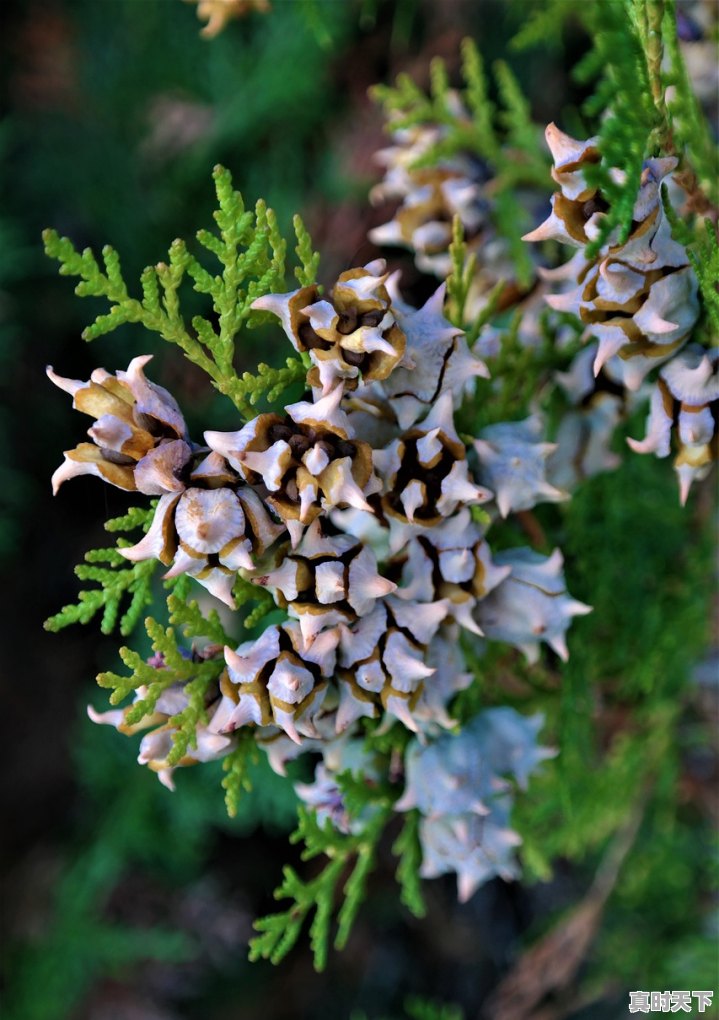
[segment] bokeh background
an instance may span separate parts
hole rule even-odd
[[[134,763],[135,743],[88,722],[84,705],[105,706],[93,676],[117,665],[117,642],[88,627],[47,635],[41,623],[77,595],[72,567],[89,547],[106,544],[101,522],[125,509],[124,494],[86,478],[50,497],[49,476],[86,427],[44,375],[47,362],[66,377],[85,378],[98,363],[114,372],[147,347],[141,331],[128,327],[86,346],[79,335],[102,305],[75,297],[72,285],[42,253],[40,233],[47,225],[98,251],[107,241],[120,251],[128,281],[162,257],[173,237],[189,237],[212,220],[211,166],[224,163],[249,202],[264,196],[285,225],[300,210],[322,255],[322,280],[376,255],[365,234],[388,216],[368,203],[368,189],[380,174],[372,156],[383,143],[381,115],[367,97],[368,86],[407,70],[424,85],[431,56],[442,55],[456,71],[461,37],[473,35],[487,60],[507,59],[529,95],[536,120],[575,123],[582,94],[567,72],[590,43],[570,16],[561,37],[532,52],[516,55],[508,47],[534,0],[273,0],[273,11],[234,22],[215,40],[201,39],[194,5],[172,0],[6,0],[2,3],[0,162],[0,381],[3,385],[0,552],[3,573],[2,776],[3,1015],[14,1020],[225,1020],[428,1016],[412,996],[457,1006],[466,1017],[522,1018],[497,1006],[500,982],[536,980],[565,956],[561,946],[517,972],[528,946],[557,931],[575,948],[587,936],[572,980],[543,1003],[536,1019],[625,1017],[627,988],[715,987],[716,918],[709,833],[716,816],[717,756],[708,739],[718,714],[709,629],[711,492],[707,485],[681,513],[668,466],[635,458],[617,473],[588,483],[563,517],[562,546],[584,572],[573,593],[598,608],[573,628],[573,662],[565,676],[567,711],[576,712],[578,734],[601,712],[606,744],[660,673],[665,698],[683,702],[682,720],[666,777],[673,808],[643,821],[609,901],[593,914],[585,908],[603,846],[574,860],[557,859],[552,878],[522,886],[492,882],[459,908],[451,878],[427,885],[429,917],[415,922],[398,904],[387,846],[348,948],[318,977],[301,947],[278,969],[245,961],[252,918],[270,909],[283,862],[297,860],[287,841],[295,810],[291,791],[262,769],[237,819],[228,821],[213,767],[184,772],[173,796]],[[176,395],[192,427],[236,428],[231,409],[216,400],[199,372],[152,340],[153,376]],[[258,331],[240,354],[248,367],[283,357],[283,338]],[[425,297],[427,285],[400,256],[408,296]],[[567,757],[581,787],[582,753]],[[630,674],[638,661],[645,664],[645,681]]]

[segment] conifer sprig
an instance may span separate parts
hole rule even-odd
[[[585,173],[589,185],[598,188],[609,207],[596,236],[586,247],[587,258],[594,258],[613,230],[618,229],[618,244],[627,241],[632,225],[634,204],[639,191],[644,160],[661,139],[666,143],[669,132],[664,109],[657,106],[654,100],[646,50],[632,0],[609,0],[601,5],[587,4],[585,19],[595,46],[575,68],[574,75],[584,85],[596,80],[595,90],[584,105],[584,111],[590,119],[605,114],[599,128],[597,145],[602,157],[601,162],[586,166]],[[621,167],[622,175],[620,181],[612,171]]]
[[[501,102],[499,110],[489,98],[489,81],[480,52],[472,39],[466,37],[462,43],[461,74],[464,87],[455,92],[465,113],[459,111],[445,62],[439,57],[432,61],[430,91],[428,95],[406,74],[399,75],[394,86],[378,85],[371,89],[371,97],[382,106],[387,117],[387,130],[393,132],[417,126],[440,125],[444,128],[440,138],[417,158],[411,169],[434,165],[441,160],[462,153],[472,152],[491,165],[493,172],[493,189],[500,190],[525,182],[546,188],[548,159],[539,143],[540,131],[531,119],[529,104],[507,63],[499,61],[493,67]]]
[[[241,194],[233,188],[230,172],[219,165],[213,172],[218,204],[214,217],[219,231],[200,230],[196,236],[200,245],[220,262],[220,272],[214,275],[190,251],[183,240],[175,240],[170,247],[167,261],[145,268],[140,279],[142,298],[131,297],[124,279],[118,253],[110,245],[102,249],[102,268],[90,248],[78,253],[71,241],[50,230],[43,232],[46,254],[60,262],[60,274],[79,277],[76,293],[80,296],[104,297],[110,304],[109,312],[99,315],[83,334],[86,341],[97,338],[125,323],[138,323],[180,348],[191,362],[206,371],[216,388],[231,399],[244,418],[253,417],[256,401],[266,393],[271,400],[307,371],[299,358],[288,358],[286,365],[277,370],[261,364],[256,375],[246,372],[239,377],[233,367],[237,338],[243,328],[250,328],[265,320],[266,315],[253,311],[251,306],[258,297],[284,289],[287,245],[279,230],[275,213],[260,199],[253,210],[246,210]],[[294,219],[299,263],[295,273],[304,284],[315,282],[319,259],[300,217]],[[214,318],[196,314],[189,325],[182,314],[179,290],[187,276],[192,282],[194,290],[209,297]]]
[[[293,225],[297,241],[295,252],[300,263],[294,270],[295,276],[301,286],[309,286],[316,283],[319,269],[320,253],[314,250],[311,237],[299,214],[295,214],[293,218]]]
[[[67,605],[45,622],[45,629],[55,632],[76,623],[87,624],[98,614],[102,613],[100,629],[105,634],[110,634],[115,628],[119,617],[119,631],[125,637],[134,630],[144,610],[153,601],[153,580],[158,563],[154,560],[131,564],[120,554],[119,549],[132,543],[120,538],[116,547],[91,550],[84,555],[85,562],[75,567],[75,574],[83,582],[91,582],[98,586],[83,590],[79,594],[77,603]],[[154,508],[145,509],[135,507],[122,516],[108,521],[105,526],[109,532],[130,531],[141,526],[146,531],[152,520]],[[129,603],[120,617],[120,609],[128,599]]]
[[[254,925],[259,934],[250,942],[250,960],[263,958],[277,964],[292,949],[308,916],[315,912],[309,929],[315,969],[322,972],[326,964],[336,894],[342,876],[352,867],[342,889],[344,899],[337,915],[337,929],[334,940],[334,947],[341,950],[346,944],[359,908],[365,897],[366,880],[374,865],[378,844],[392,810],[391,801],[384,795],[377,796],[360,781],[351,780],[347,772],[341,775],[344,796],[351,786],[355,792],[355,806],[371,801],[374,812],[358,835],[341,834],[329,820],[321,826],[314,812],[302,806],[299,810],[299,826],[291,838],[292,843],[304,842],[301,858],[306,861],[323,855],[328,858],[326,865],[313,879],[304,882],[289,865],[283,871],[283,882],[274,894],[276,899],[290,899],[294,903],[287,910],[258,919]],[[363,796],[357,786],[366,789]]]
[[[175,766],[196,743],[196,727],[207,720],[205,701],[207,692],[224,668],[224,659],[221,655],[198,662],[179,644],[174,627],[165,628],[150,616],[145,622],[147,634],[151,641],[155,659],[163,664],[154,665],[144,659],[138,652],[126,647],[120,649],[120,656],[131,675],[125,676],[109,671],[100,674],[96,679],[100,686],[111,690],[110,703],[116,706],[140,688],[144,688],[143,695],[128,708],[125,721],[131,727],[153,713],[163,692],[174,684],[182,684],[188,700],[188,705],[168,721],[175,729],[172,749],[167,758],[168,767]]]
[[[254,627],[269,613],[277,609],[276,603],[268,590],[244,578],[240,571],[233,589],[235,603],[238,608],[250,602],[258,603],[247,614],[242,623],[247,630]]]
[[[416,918],[425,917],[426,907],[422,893],[419,872],[422,859],[422,854],[419,838],[419,827],[420,813],[416,810],[410,810],[405,816],[402,828],[392,847],[392,851],[399,859],[396,871],[396,877],[400,887],[400,900]]]
[[[408,1020],[464,1020],[464,1013],[462,1009],[454,1004],[438,1002],[417,997],[412,997],[405,1002],[404,1007]]]
[[[476,342],[482,329],[495,315],[505,284],[503,280],[499,280],[487,297],[483,308],[472,322],[467,322],[466,307],[476,267],[476,254],[468,252],[468,247],[463,235],[463,229],[459,216],[455,216],[453,223],[453,239],[448,248],[452,262],[452,269],[447,281],[447,309],[449,321],[465,330],[467,342],[470,347]]]
[[[675,153],[690,164],[709,200],[719,202],[718,154],[710,129],[687,74],[678,39],[675,0],[612,0],[589,2],[571,10],[563,0],[543,0],[512,42],[519,50],[546,40],[548,31],[558,36],[569,14],[581,19],[594,45],[572,72],[582,84],[597,83],[583,110],[590,120],[603,114],[598,133],[598,147],[603,157],[601,163],[585,167],[588,184],[598,187],[609,206],[597,237],[586,247],[587,257],[593,258],[610,235],[618,227],[618,243],[624,243],[629,235],[644,160],[649,156]],[[674,86],[673,94],[667,99],[667,87]],[[668,58],[666,69],[662,58],[665,50]],[[621,169],[621,181],[612,171]]]
[[[715,346],[719,346],[719,292],[718,288],[719,274],[719,238],[716,225],[708,218],[704,224],[704,235],[688,251],[689,258],[696,274],[700,293],[709,326],[710,342]]]
[[[570,10],[566,0],[545,0],[540,4],[536,4],[530,11],[524,0],[515,0],[515,7],[521,19],[522,27],[512,39],[510,45],[513,50],[521,51],[541,44],[543,48],[556,47],[560,45],[563,31]],[[578,9],[572,8],[571,13],[576,14]]]
[[[164,583],[172,589],[166,598],[170,625],[165,628],[152,617],[145,619],[145,627],[151,642],[155,660],[162,665],[154,665],[136,651],[123,646],[119,654],[130,675],[122,676],[110,671],[100,674],[97,679],[100,686],[111,689],[110,702],[115,706],[141,687],[148,688],[143,698],[134,702],[128,711],[126,722],[133,725],[152,713],[162,692],[174,684],[181,683],[188,698],[188,706],[169,720],[170,725],[177,728],[172,752],[168,758],[168,766],[176,765],[190,747],[195,746],[197,725],[206,722],[205,702],[207,693],[224,668],[225,662],[220,650],[226,645],[234,646],[236,642],[226,631],[216,610],[211,608],[205,616],[195,599],[190,599],[192,581],[186,574]],[[245,620],[245,626],[252,626],[275,605],[266,591],[239,578],[234,592],[238,609],[255,599],[258,604]],[[239,796],[245,784],[245,773],[252,759],[239,751],[227,767],[230,771],[223,781],[229,814],[236,813]],[[200,661],[189,651],[195,639],[202,639],[218,647],[218,654]],[[154,568],[156,561],[150,561]]]
[[[116,706],[140,687],[148,687],[147,696],[133,706],[130,722],[134,724],[153,711],[161,693],[175,682],[187,682],[194,674],[194,664],[189,656],[183,654],[177,640],[176,633],[172,627],[165,628],[151,616],[145,619],[145,628],[152,645],[154,656],[159,658],[162,665],[151,665],[137,652],[127,647],[122,647],[119,654],[124,664],[131,672],[131,676],[122,676],[110,671],[101,673],[98,677],[99,686],[113,690],[109,702]]]
[[[225,792],[225,804],[228,815],[231,819],[237,816],[240,801],[244,793],[252,792],[252,783],[249,776],[250,767],[257,762],[259,755],[258,749],[253,732],[247,729],[238,734],[238,746],[223,759],[223,765],[224,775],[220,784]]]
[[[375,85],[370,94],[384,109],[387,119],[387,130],[391,132],[418,126],[442,126],[443,130],[437,140],[420,155],[410,169],[432,166],[460,154],[473,153],[487,164],[491,172],[492,204],[495,226],[498,232],[509,244],[520,284],[526,286],[532,276],[531,258],[520,238],[531,225],[514,192],[519,185],[528,185],[549,191],[548,155],[541,143],[541,130],[532,122],[529,104],[510,68],[499,60],[493,67],[501,104],[499,108],[489,99],[489,81],[480,52],[473,40],[466,38],[462,44],[461,73],[464,87],[455,93],[451,90],[446,64],[438,57],[432,62],[430,91],[428,95],[406,75],[398,76],[395,87]]]
[[[449,247],[449,252],[452,264],[452,270],[447,280],[447,307],[449,320],[459,328],[463,328],[465,321],[465,307],[476,269],[477,258],[475,253],[469,254],[464,236],[464,231],[460,216],[455,214],[452,225],[452,241]]]
[[[581,339],[582,325],[572,314],[564,313],[558,318],[556,313],[546,310],[540,318],[541,342],[534,345],[526,345],[521,338],[522,312],[517,310],[501,333],[497,353],[486,357],[492,383],[492,401],[466,401],[458,415],[462,431],[473,437],[486,425],[518,419],[530,412],[545,391],[547,382],[558,369],[565,369],[583,345]],[[560,347],[556,343],[557,321],[574,330],[574,337]],[[480,512],[480,517],[485,513],[480,506],[472,510]],[[483,314],[491,317],[492,312],[488,307]]]
[[[185,640],[190,641],[196,638],[203,638],[220,645],[231,644],[232,640],[223,627],[218,611],[210,608],[206,616],[202,613],[196,600],[188,600],[192,582],[188,575],[182,575],[172,583],[173,589],[167,597],[167,603],[170,625],[181,629]]]
[[[668,60],[668,69],[664,77],[664,86],[674,86],[673,93],[667,104],[672,124],[672,133],[676,151],[683,154],[689,162],[709,200],[715,204],[719,204],[719,150],[713,138],[709,121],[702,111],[694,89],[689,78],[679,43],[677,31],[675,0],[666,0],[663,24],[663,38]]]

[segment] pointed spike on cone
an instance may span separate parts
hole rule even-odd
[[[435,459],[441,455],[443,447],[441,441],[438,437],[440,429],[436,428],[426,433],[417,440],[416,445],[417,453],[420,464],[424,467],[428,467]]]
[[[255,300],[251,306],[252,310],[269,312],[279,318],[286,335],[296,350],[298,349],[297,339],[294,334],[290,302],[300,291],[287,292],[289,293],[263,295]]]
[[[299,520],[288,519],[285,523],[290,539],[292,549],[296,549],[302,539],[305,529],[304,524]]]
[[[597,141],[595,137],[582,141],[577,140],[567,134],[557,127],[552,121],[545,130],[545,139],[552,155],[555,166],[559,168],[569,163],[574,163],[578,161],[587,149],[595,146]]]
[[[510,495],[504,488],[500,490],[498,489],[495,496],[496,503],[502,518],[507,518],[512,509],[511,499]]]
[[[323,508],[329,509],[346,504],[356,509],[372,512],[372,508],[368,503],[362,490],[357,484],[352,474],[352,463],[349,457],[345,457],[333,462],[319,480],[319,484],[326,498],[323,502]]]
[[[144,369],[153,359],[154,355],[139,355],[132,359],[129,364],[126,372],[117,372],[118,378],[121,376],[135,380],[139,376],[144,376]]]
[[[302,543],[302,554],[309,558],[319,555],[326,555],[331,553],[331,549],[327,539],[323,533],[321,519],[318,517],[310,524],[304,532]]]
[[[336,733],[340,734],[344,732],[359,719],[365,716],[372,718],[376,718],[377,712],[376,707],[370,702],[363,702],[343,690],[341,694],[341,699],[339,708],[337,712],[335,725]]]
[[[314,660],[320,665],[322,659],[328,657],[338,646],[340,639],[340,631],[338,627],[333,627],[322,632],[317,636],[313,645],[313,650]]]
[[[391,357],[395,355],[395,350],[390,343],[382,338],[378,331],[374,331],[374,335],[369,332],[365,337],[363,344],[364,351],[368,353],[378,351],[386,354]]]
[[[266,294],[261,296],[253,301],[250,307],[254,310],[267,311],[272,313],[282,319],[283,313],[287,311],[289,304],[289,299],[295,292],[289,292],[280,294]]]
[[[169,580],[180,576],[196,565],[198,561],[180,548],[177,553],[171,568],[162,575],[163,580]]]
[[[425,496],[425,485],[417,479],[413,479],[406,487],[401,494],[400,499],[406,516],[410,522],[414,521],[415,511],[424,504]]]
[[[626,445],[635,453],[654,453],[654,445],[653,438],[648,436],[643,440],[632,440],[630,436],[627,436],[626,441]]]
[[[411,714],[406,699],[394,696],[390,696],[387,700],[386,710],[404,724],[406,728],[416,733],[418,732],[418,726]]]
[[[562,634],[554,636],[548,640],[548,643],[553,650],[557,653],[563,662],[568,662],[569,654],[565,636]]]
[[[366,500],[362,491],[352,477],[349,475],[341,491],[343,497],[342,502],[346,502],[350,507],[367,512],[373,513],[372,507]]]
[[[572,312],[575,310],[576,300],[575,292],[571,292],[549,295],[545,297],[546,304],[555,311],[566,312]]]
[[[300,499],[299,520],[302,525],[306,524],[311,519],[312,511],[316,501],[319,489],[306,484],[300,490]]]
[[[538,484],[537,490],[538,494],[545,497],[550,500],[558,502],[562,502],[567,500],[570,498],[570,494],[564,490],[557,488],[547,481],[543,481]]]
[[[278,568],[263,575],[249,578],[251,582],[262,587],[270,587],[279,589],[290,602],[297,597],[297,581],[298,569],[297,562],[287,557]]]
[[[374,598],[380,598],[393,593],[397,590],[398,586],[396,583],[378,574],[375,578],[369,579],[362,585],[360,585],[360,592],[366,596]]]
[[[275,721],[291,740],[297,745],[301,745],[302,741],[296,727],[292,716],[288,713],[283,712],[279,713],[275,712]]]
[[[341,381],[334,388],[315,402],[302,401],[286,406],[285,411],[295,423],[300,424],[304,422],[319,422],[344,434],[346,438],[350,438],[354,433],[345,414],[339,407],[344,394],[344,387]]]
[[[124,709],[109,710],[104,712],[97,712],[92,705],[87,705],[86,709],[88,717],[95,723],[105,725],[110,725],[116,727],[120,725],[124,720]]]
[[[539,660],[539,648],[538,643],[524,643],[516,645],[526,657],[528,664],[533,665]]]
[[[557,547],[552,552],[543,565],[546,572],[550,574],[561,571],[564,564],[564,558],[561,550]]]
[[[351,604],[361,604],[368,600],[372,601],[390,594],[397,590],[397,584],[380,575],[377,570],[376,560],[367,547],[351,562],[349,574],[349,588],[348,597]]]
[[[430,312],[434,315],[443,316],[447,287],[446,282],[441,283],[421,308],[420,312]],[[461,332],[461,330],[456,331]]]
[[[146,559],[155,558],[160,559],[166,546],[165,535],[165,520],[173,511],[180,498],[179,494],[172,493],[161,497],[157,505],[151,526],[143,538],[135,546],[118,549],[119,553],[125,558],[133,562],[139,562]],[[167,558],[164,563],[171,562]]]
[[[80,380],[75,380],[63,377],[55,373],[53,367],[49,365],[46,368],[46,373],[51,382],[59,388],[74,397],[78,390],[87,387],[89,384]]]
[[[690,470],[683,469],[687,466],[681,466],[675,470],[678,478],[680,494],[680,504],[682,507],[686,505],[693,480],[693,476]]]
[[[385,282],[385,286],[390,297],[391,305],[396,306],[404,306],[399,288],[402,273],[402,269],[397,269],[388,275]]]
[[[679,324],[667,320],[655,312],[653,312],[641,317],[641,325],[643,333],[655,333],[660,335],[666,333],[670,333],[679,328]]]
[[[454,425],[454,417],[453,396],[450,390],[446,390],[439,395],[421,426],[423,432],[428,432],[434,429],[438,429],[451,439],[459,442]]]
[[[245,430],[246,426],[244,428],[233,432],[224,432],[212,430],[208,430],[204,432],[203,437],[208,447],[214,452],[225,458],[228,461],[235,457],[240,450],[245,438],[249,438],[248,434]]]
[[[329,456],[325,450],[319,445],[315,445],[306,453],[302,459],[305,466],[312,475],[317,476],[326,468],[329,463]]]
[[[350,280],[338,280],[336,286],[340,290],[350,290],[359,300],[369,299],[373,298],[378,288],[384,284],[386,276],[371,274],[371,273],[366,276],[360,276]]]
[[[391,667],[394,676],[400,681],[412,679],[417,680],[424,679],[436,673],[436,667],[430,667],[420,660],[411,655],[401,647],[394,647],[390,653],[389,646],[385,652],[386,669]]]
[[[243,660],[241,656],[238,655],[236,651],[225,644],[224,649],[224,654],[225,660],[228,666],[237,672],[241,672]]]
[[[157,775],[158,779],[163,786],[171,792],[175,792],[175,785],[172,776],[174,769],[172,768],[162,768],[157,771]]]
[[[235,575],[231,576],[217,570],[214,570],[208,578],[197,578],[200,584],[204,586],[209,593],[220,601],[230,609],[234,611],[237,607],[232,592]]]
[[[306,648],[309,648],[324,628],[327,621],[327,614],[323,613],[309,613],[306,612],[297,614],[303,641],[305,642]]]
[[[385,274],[387,265],[386,260],[383,258],[379,257],[373,260],[372,260],[365,265],[364,268],[371,276],[379,277]]]
[[[566,237],[566,230],[563,224],[552,210],[549,217],[533,230],[521,236],[521,240],[532,243],[540,242],[546,240],[557,240],[564,241]]]
[[[593,364],[593,372],[596,377],[609,359],[618,353],[621,348],[625,346],[626,340],[620,337],[610,338],[605,337],[600,340],[597,352]]]
[[[377,472],[384,477],[395,474],[399,471],[402,462],[400,451],[401,445],[399,441],[395,440],[383,449],[377,449],[372,451],[373,464]]]
[[[325,300],[319,300],[301,309],[302,314],[309,316],[313,329],[329,329],[339,316],[331,303]]]
[[[453,465],[451,470],[441,484],[441,496],[437,503],[437,507],[441,512],[446,500],[468,503],[482,503],[491,498],[491,492],[477,485],[469,478],[467,465],[466,461],[456,461]]]
[[[483,637],[484,633],[472,615],[472,606],[468,600],[457,604],[452,604],[452,613],[456,621],[463,627],[478,636]]]
[[[450,610],[451,603],[446,599],[442,599],[426,603],[409,603],[398,602],[393,599],[391,603],[392,611],[399,625],[409,630],[412,635],[422,644],[428,643],[434,635],[441,622],[446,618]]]

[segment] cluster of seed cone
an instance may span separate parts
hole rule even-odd
[[[583,248],[597,238],[609,206],[600,191],[587,181],[587,168],[601,160],[596,137],[580,143],[551,124],[545,134],[555,162],[551,175],[561,189],[553,197],[550,217],[524,239],[532,241],[556,240],[580,249],[564,267],[542,273],[551,282],[561,284],[561,291],[546,299],[552,308],[575,314],[586,326],[585,335],[591,346],[594,376],[603,371],[630,394],[640,390],[652,371],[661,366],[653,390],[647,436],[643,441],[629,440],[633,450],[667,457],[674,444],[681,499],[685,503],[693,481],[704,478],[717,454],[716,420],[719,413],[719,364],[715,353],[688,342],[699,313],[696,279],[685,248],[673,238],[663,199],[670,202],[678,190],[671,177],[679,162],[675,157],[646,159],[634,208],[631,232],[623,243],[613,231],[593,259],[586,258]],[[580,386],[586,360],[582,351],[574,375]],[[604,409],[610,414],[609,397],[604,393]],[[623,171],[613,170],[619,182]]]
[[[446,277],[452,270],[451,244],[454,222],[459,221],[461,234],[474,268],[464,307],[465,322],[471,322],[480,314],[496,284],[503,283],[497,310],[513,308],[522,315],[516,338],[527,348],[542,344],[541,316],[546,312],[546,299],[555,284],[538,266],[529,281],[520,286],[508,242],[497,233],[495,189],[491,167],[466,153],[442,154],[442,143],[447,139],[447,125],[427,123],[392,131],[392,145],[379,151],[376,159],[384,169],[384,179],[371,190],[373,202],[399,201],[392,220],[370,231],[368,238],[376,244],[409,248],[418,268],[431,276]],[[572,406],[560,423],[555,446],[538,442],[547,427],[538,412],[523,427],[514,421],[498,426],[506,451],[512,443],[516,448],[511,463],[516,464],[522,450],[528,453],[527,438],[534,448],[529,462],[522,458],[522,469],[505,473],[511,460],[495,456],[490,440],[483,445],[480,455],[486,474],[497,476],[488,460],[494,460],[514,493],[523,483],[520,477],[526,467],[535,476],[538,470],[547,481],[541,494],[544,499],[562,499],[584,479],[617,465],[618,457],[609,449],[614,430],[627,408],[627,399],[605,389],[596,393],[590,367],[588,387],[584,378],[588,366],[581,358],[571,373],[556,379]],[[498,354],[504,330],[485,326],[475,348],[480,357]],[[538,197],[532,189],[517,189],[512,197],[532,218]],[[457,93],[449,93],[449,110],[459,126],[468,121],[468,115]],[[498,506],[505,517],[509,498],[498,488],[496,492]],[[574,333],[558,327],[558,342]]]
[[[451,245],[453,238],[453,223],[458,219],[462,238],[476,264],[466,303],[467,320],[471,321],[483,308],[490,292],[500,281],[504,282],[501,307],[510,306],[525,296],[526,289],[517,283],[509,245],[495,227],[495,202],[493,196],[494,170],[485,161],[468,152],[442,153],[442,146],[447,137],[447,125],[428,123],[394,129],[391,118],[388,125],[393,143],[376,154],[376,160],[384,171],[384,179],[371,190],[372,204],[398,203],[391,220],[369,231],[369,239],[377,245],[406,248],[412,251],[417,268],[424,273],[444,280],[452,271]],[[447,109],[458,126],[471,134],[471,118],[458,93],[450,91],[447,96]],[[513,198],[524,205],[532,197],[519,191]]]
[[[501,514],[564,496],[547,483],[543,466],[552,447],[542,443],[527,423],[516,423],[517,435],[495,430],[468,447],[455,431],[454,412],[486,366],[469,352],[464,335],[443,316],[443,287],[419,310],[404,304],[382,260],[343,273],[326,295],[314,286],[258,299],[255,308],[275,314],[294,348],[309,359],[306,398],[275,413],[260,414],[234,433],[205,432],[203,444],[190,440],[181,412],[170,395],[145,377],[146,358],[136,358],[125,372],[95,371],[89,383],[63,379],[49,369],[51,379],[74,397],[74,407],[96,418],[87,442],[70,451],[54,478],[55,489],[67,478],[92,473],[117,486],[159,498],[150,528],[138,544],[120,551],[131,562],[156,558],[168,567],[167,577],[188,574],[231,609],[238,574],[270,592],[288,620],[269,626],[259,638],[219,651],[226,663],[218,684],[207,695],[206,720],[186,763],[228,753],[240,728],[251,726],[277,768],[292,755],[350,738],[371,718],[389,727],[395,720],[423,737],[451,724],[450,699],[471,681],[457,648],[459,629],[512,643],[534,659],[541,640],[566,657],[565,633],[573,615],[587,610],[565,593],[560,551],[547,558],[520,548],[494,557],[470,509],[480,503]],[[182,689],[158,703],[140,759],[171,781],[166,759]],[[112,712],[101,719],[123,728],[127,714]]]

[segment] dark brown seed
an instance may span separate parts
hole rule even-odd
[[[301,459],[304,454],[310,447],[312,445],[310,441],[306,436],[299,434],[294,434],[289,440],[290,447],[294,455],[297,459]]]
[[[314,330],[309,323],[303,323],[298,330],[298,334],[301,341],[305,348],[309,350],[315,348],[326,350],[331,348],[331,343],[321,338]]]
[[[268,430],[268,439],[271,445],[281,440],[289,443],[294,434],[292,427],[282,424],[272,424]]]
[[[138,463],[131,457],[106,448],[102,447],[100,449],[103,459],[111,463],[122,466],[132,465]]]
[[[586,221],[597,212],[606,212],[609,207],[608,203],[603,199],[602,195],[598,193],[582,205],[582,213]]]
[[[340,334],[345,335],[351,334],[357,328],[358,322],[357,313],[353,310],[349,310],[351,311],[341,314],[337,326],[337,330]]]

